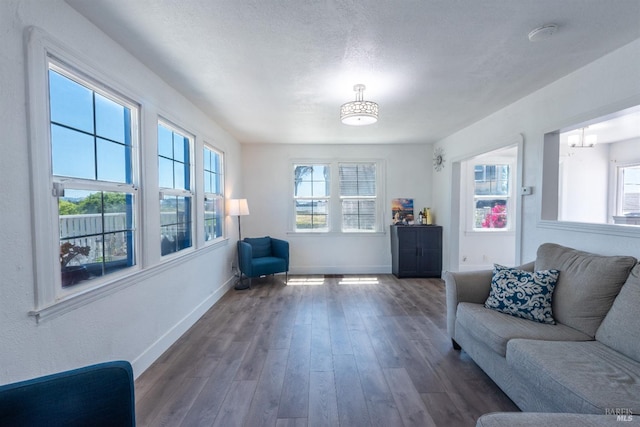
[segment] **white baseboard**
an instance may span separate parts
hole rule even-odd
[[[289,272],[290,275],[311,275],[334,274],[347,274],[351,275],[364,274],[391,274],[391,265],[387,265],[385,266],[338,266],[340,267],[332,266],[314,266],[292,267]]]
[[[132,361],[132,365],[134,373],[134,379],[139,376],[192,326],[232,287],[236,277],[231,277],[208,297],[195,307],[194,309],[160,337],[141,354]]]

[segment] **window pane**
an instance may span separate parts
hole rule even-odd
[[[205,241],[209,241],[222,236],[222,230],[223,218],[222,214],[223,210],[223,198],[217,198],[213,200],[205,200]]]
[[[343,231],[375,230],[376,222],[376,203],[372,200],[343,200],[342,204],[343,220]]]
[[[95,179],[95,167],[94,138],[88,135],[52,124],[51,129],[52,159],[52,167],[54,175],[74,178]]]
[[[474,218],[475,228],[479,229],[486,228],[506,228],[508,224],[507,199],[500,199],[486,200],[476,200],[475,205],[475,213]]]
[[[161,125],[158,125],[158,155],[166,158],[173,159],[173,139],[172,131]]]
[[[474,167],[475,183],[474,195],[509,195],[509,183],[510,179],[509,174],[509,165],[477,165]]]
[[[640,166],[635,166],[631,167],[625,167],[622,171],[623,190],[622,209],[622,215],[640,215]]]
[[[159,160],[159,186],[162,188],[174,188],[173,177],[173,161],[160,157]]]
[[[129,109],[96,93],[95,97],[96,119],[96,133],[98,136],[125,144],[128,139],[126,135],[130,120],[130,113]]]
[[[186,172],[184,164],[178,162],[174,162],[174,189],[188,189],[185,181],[185,174]]]
[[[300,165],[294,167],[294,195],[297,197],[325,197],[329,196],[329,166],[325,165]]]
[[[118,232],[118,233],[105,234],[104,249],[104,273],[106,274],[126,268],[130,265],[132,256],[131,242],[132,242],[132,232]]]
[[[161,254],[166,255],[192,246],[191,233],[191,197],[185,197],[165,196],[161,201]]]
[[[127,147],[121,144],[108,141],[98,138],[96,146],[97,150],[97,179],[107,181],[125,183],[131,180],[127,180],[127,171],[131,169],[129,167],[130,151],[131,147]]]
[[[204,182],[203,180],[204,188],[204,192],[207,193],[212,193],[214,192],[213,187],[213,173],[205,170],[204,173]]]
[[[173,137],[173,156],[176,161],[184,163],[187,158],[188,160],[188,139],[174,132]]]
[[[376,196],[376,165],[372,163],[363,163],[361,164],[342,164],[339,166],[340,186],[340,196]]]
[[[62,286],[65,287],[102,276],[111,272],[135,265],[133,246],[133,194],[65,189],[65,197],[59,198],[60,257]]]
[[[328,230],[328,200],[296,200],[296,230],[317,230],[324,231]]]
[[[171,196],[167,196],[162,199],[160,203],[161,219],[161,225],[173,225],[178,223],[177,202],[176,197]]]
[[[93,124],[93,91],[50,69],[49,72],[50,108],[51,121],[57,123],[92,134],[94,129]]]

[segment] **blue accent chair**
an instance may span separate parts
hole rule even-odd
[[[112,361],[0,386],[0,426],[9,426],[34,427],[38,426],[57,427],[85,426],[100,427],[135,427],[135,407],[133,374],[131,364],[126,361]]]
[[[289,243],[286,241],[267,236],[258,238],[246,238],[238,242],[237,246],[238,250],[239,266],[241,276],[238,284],[236,284],[235,289],[246,289],[250,287],[252,278],[284,272],[285,274],[285,283],[288,279],[289,259]],[[249,279],[249,285],[244,285],[244,275]]]

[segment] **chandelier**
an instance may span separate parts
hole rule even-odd
[[[595,146],[597,142],[597,134],[590,134],[585,136],[585,131],[589,126],[581,128],[581,134],[569,135],[567,142],[570,147],[575,148],[591,148]]]
[[[363,91],[367,88],[362,84],[356,84],[353,89],[356,93],[356,97],[355,101],[345,103],[341,107],[341,120],[343,124],[358,126],[372,124],[378,121],[378,103],[363,100]]]

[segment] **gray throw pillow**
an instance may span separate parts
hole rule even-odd
[[[548,270],[555,269],[561,271],[553,296],[553,314],[556,321],[571,327],[593,337],[601,323],[637,261],[633,256],[604,256],[586,252],[550,243],[545,243],[539,247],[535,264],[535,270]]]

